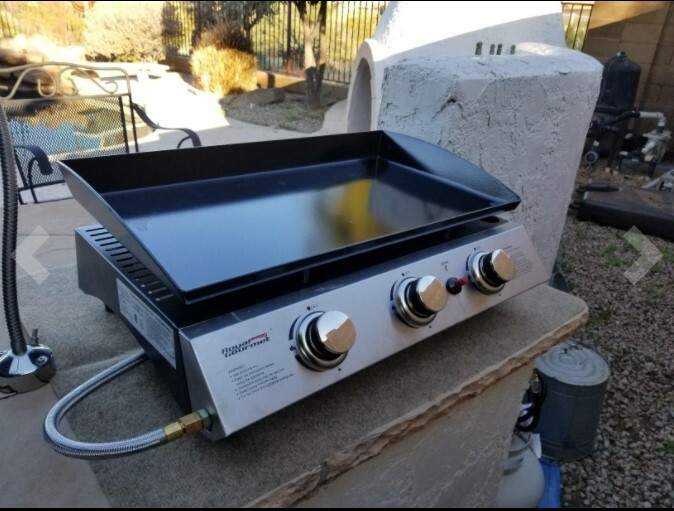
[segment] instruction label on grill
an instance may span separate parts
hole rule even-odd
[[[259,392],[293,377],[294,373],[286,371],[284,367],[277,367],[273,361],[266,364],[240,365],[228,371],[229,377],[236,390],[236,396],[238,401],[243,400]]]
[[[520,277],[529,273],[535,269],[535,263],[528,256],[525,250],[518,246],[516,247],[508,246],[505,249],[514,262],[515,266],[515,273],[516,277]]]
[[[118,279],[117,286],[120,309],[120,313],[143,335],[145,339],[157,349],[169,362],[176,369],[175,350],[173,332],[163,319],[155,313],[137,297],[133,293],[125,284]]]

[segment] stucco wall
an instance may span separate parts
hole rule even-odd
[[[522,197],[522,204],[513,214],[514,219],[524,224],[548,269],[552,269],[561,236],[588,125],[598,92],[601,68],[595,60],[574,51],[531,44],[520,46],[520,54],[497,57],[471,58],[456,57],[416,58],[398,62],[385,70],[377,128],[401,132],[441,146],[476,164],[501,180]]]
[[[560,47],[565,45],[560,2],[551,1],[523,2],[486,2],[392,1],[388,5],[372,37],[362,43],[353,65],[347,109],[347,131],[362,131],[376,128],[376,116],[380,105],[383,69],[399,60],[419,57],[442,56],[471,56],[475,54],[476,44],[481,41],[483,54],[487,56],[491,45],[501,44],[504,52],[508,52],[511,46],[525,41],[542,43]],[[369,88],[371,107],[362,101],[362,93],[354,94],[354,89]],[[363,60],[367,65],[367,80],[363,79]],[[371,115],[368,123],[363,110],[369,110]]]
[[[531,363],[486,390],[480,397],[465,401],[447,415],[385,450],[378,456],[342,475],[297,505],[297,507],[489,507],[495,498],[520,400],[532,371]]]
[[[487,47],[492,43],[502,43],[507,47],[525,40],[560,46],[565,44],[560,6],[560,2],[550,1],[524,2],[520,1],[505,2],[491,1],[480,2],[460,1],[445,2],[431,1],[393,1],[388,5],[372,37],[384,47],[389,55],[405,52],[416,51],[423,55],[473,55],[476,41],[482,41]]]
[[[549,271],[553,267],[585,138],[599,90],[602,67],[594,58],[565,48],[560,4],[556,2],[519,2],[504,4],[455,2],[392,2],[380,21],[374,36],[362,44],[355,62],[347,109],[347,131],[386,129],[417,137],[455,152],[503,181],[522,197],[522,205],[512,216],[524,224]],[[516,44],[515,55],[488,56],[488,48],[493,43],[503,44],[504,53],[509,52],[511,44]],[[474,56],[477,42],[483,43],[482,56]],[[432,20],[424,26],[422,20]],[[447,20],[444,27],[439,20]]]

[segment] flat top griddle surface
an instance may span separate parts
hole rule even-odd
[[[322,262],[414,236],[514,207],[519,199],[509,190],[479,169],[442,149],[404,136],[402,140],[424,151],[416,159],[382,132],[353,135],[284,141],[289,151],[297,151],[297,167],[274,168],[273,149],[285,148],[277,142],[239,145],[239,153],[231,151],[237,146],[222,146],[222,158],[202,159],[203,151],[217,157],[217,147],[126,156],[66,161],[66,180],[77,199],[139,259],[188,300],[234,288],[290,271],[302,271]],[[324,143],[329,154],[335,143],[345,148],[342,158],[313,157],[306,160],[306,148],[314,149]],[[254,172],[237,171],[243,164],[231,155],[267,160],[267,168],[257,167]],[[460,176],[467,171],[472,180],[478,174],[489,187],[470,188]],[[447,159],[436,162],[438,170],[429,169],[420,158]],[[110,179],[112,171],[127,182]],[[186,165],[182,172],[171,166],[181,164]]]
[[[442,184],[427,175],[390,163],[374,177],[360,160],[325,166],[321,171],[329,174],[328,178],[309,187],[302,186],[315,169],[295,169],[291,171],[278,171],[260,178],[223,178],[162,187],[104,194],[104,198],[125,221],[131,231],[150,253],[160,255],[163,267],[181,289],[193,289],[278,267],[356,244],[453,218],[462,213],[488,206],[473,196],[461,201],[440,202],[441,197],[425,197],[413,191]],[[252,187],[257,193],[238,195]],[[167,204],[165,208],[157,209],[155,204]]]

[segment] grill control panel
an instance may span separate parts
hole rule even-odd
[[[203,322],[180,331],[182,353],[193,410],[208,406],[216,411],[218,419],[212,431],[205,433],[214,439],[228,435],[282,408],[495,305],[546,281],[549,277],[523,227],[507,222],[500,226],[452,241],[354,274],[342,276],[321,285],[285,296],[274,303],[261,304],[253,308]]]

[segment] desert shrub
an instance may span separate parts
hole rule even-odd
[[[95,3],[93,8],[88,12],[85,22],[84,42],[87,55],[95,60],[130,62],[139,61],[158,61],[165,57],[162,39],[162,2],[126,1],[103,1]]]
[[[226,48],[219,49],[214,46],[207,46],[196,49],[191,57],[192,74],[198,87],[206,91],[223,95],[254,90],[257,85],[257,69],[255,56],[237,50]]]
[[[221,22],[215,24],[203,33],[191,57],[192,74],[198,87],[206,91],[223,95],[254,90],[257,85],[257,69],[255,57],[252,53],[248,40],[239,26],[235,24]]]
[[[39,35],[48,39],[54,43],[64,45],[81,44],[84,26],[82,17],[75,10],[71,2],[57,1],[42,1],[38,2],[18,1],[16,2],[0,2],[0,18],[3,22],[3,37],[13,37],[20,34],[27,36]]]

